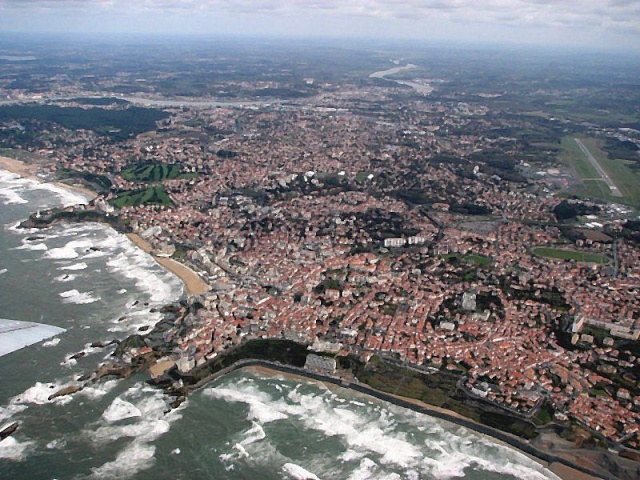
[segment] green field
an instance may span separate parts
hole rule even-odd
[[[583,188],[579,193],[588,197],[599,198],[612,202],[629,204],[640,208],[640,176],[627,166],[627,161],[617,159],[613,160],[608,158],[606,153],[601,149],[602,141],[598,139],[588,138],[581,139],[585,145],[618,188],[623,197],[616,197],[612,195],[610,190],[604,180],[599,180],[600,176],[581,150],[573,137],[563,137],[561,158],[573,168],[583,184]]]
[[[579,262],[596,263],[608,263],[609,259],[603,255],[588,252],[584,252],[544,247],[536,247],[532,249],[532,253],[541,257],[566,260],[574,260]]]
[[[142,190],[123,192],[109,202],[117,208],[121,208],[127,206],[133,206],[145,204],[155,204],[167,206],[173,205],[173,203],[163,188],[158,186]]]
[[[176,164],[169,164],[152,162],[150,163],[143,163],[131,166],[122,171],[120,175],[124,179],[128,181],[149,183],[160,182],[167,179],[186,178],[194,177],[192,174],[184,174],[180,165]]]

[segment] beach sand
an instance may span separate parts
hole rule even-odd
[[[51,183],[59,187],[76,192],[87,198],[87,200],[93,200],[97,195],[97,193],[89,189],[77,184],[69,184],[58,181],[51,182],[37,175],[40,169],[39,165],[32,163],[28,163],[12,158],[0,156],[0,169],[5,170],[10,172],[35,181],[43,183]]]
[[[200,295],[209,291],[210,287],[192,270],[186,266],[170,258],[154,256],[152,252],[152,247],[148,242],[138,235],[133,233],[127,235],[130,240],[137,246],[147,253],[151,254],[157,263],[173,273],[182,280],[185,285],[186,290],[189,295]]]
[[[203,281],[193,270],[180,263],[168,258],[153,255],[151,244],[138,235],[130,233],[126,235],[135,245],[153,256],[157,263],[173,273],[182,280],[189,295],[200,295],[210,290],[210,286]],[[0,156],[0,169],[40,182],[47,182],[44,178],[38,177],[39,165],[26,163],[19,160]],[[562,464],[556,463],[549,464],[527,453],[521,452],[542,464],[563,480],[593,480],[599,478],[588,475]],[[304,376],[286,373],[259,366],[248,367],[263,376],[285,376],[299,379],[321,382]],[[50,182],[62,188],[69,189],[81,194],[89,199],[95,198],[98,194],[88,189],[75,185],[70,185],[60,182]],[[444,412],[449,415],[470,420],[454,412],[426,404],[418,400],[401,397],[397,397],[426,408]],[[164,370],[173,365],[173,361],[166,361],[153,367],[152,375],[161,374]],[[330,388],[336,387],[336,385],[324,383]],[[504,443],[497,439],[499,443]]]
[[[189,295],[198,295],[208,292],[210,288],[195,272],[184,265],[169,258],[158,257],[152,254],[152,249],[151,245],[139,236],[134,234],[129,234],[128,237],[134,244],[146,252],[151,254],[157,263],[173,273],[182,280]],[[37,175],[40,169],[39,165],[25,162],[12,158],[0,156],[0,169],[7,171],[38,182],[47,182],[47,180]],[[96,193],[86,188],[76,185],[71,185],[61,182],[49,182],[59,187],[79,193],[90,200],[96,197]]]
[[[600,477],[589,475],[563,464],[555,462],[550,464],[541,459],[521,450],[516,447],[496,438],[491,437],[493,441],[517,450],[547,468],[556,475],[563,480],[598,480]],[[269,377],[279,376],[287,378],[291,378],[298,381],[308,381],[321,383],[331,390],[339,388],[345,388],[330,383],[326,383],[319,380],[292,373],[287,373],[261,366],[252,366],[247,368],[255,372],[259,375]],[[394,395],[390,395],[424,408],[435,411],[444,413],[448,415],[466,420],[468,422],[477,423],[455,412],[431,405],[425,403],[419,400]],[[576,457],[571,459],[578,465],[580,461],[578,457],[580,450],[575,450]],[[480,432],[475,432],[480,435],[487,435]],[[593,465],[588,466],[593,468]]]
[[[557,476],[564,480],[598,480],[598,478],[584,473],[562,464],[558,463],[552,463],[548,468]]]

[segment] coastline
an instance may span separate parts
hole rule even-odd
[[[410,409],[406,404],[414,404],[416,411],[452,422],[449,417],[455,417],[461,421],[455,424],[462,425],[490,438],[497,443],[506,444],[537,461],[564,480],[585,480],[603,478],[589,475],[559,462],[547,462],[543,459],[526,452],[496,436],[475,429],[465,424],[470,423],[483,426],[455,412],[430,405],[417,400],[379,392],[387,397],[392,397],[397,400],[379,399]],[[151,244],[136,234],[131,233],[126,235],[137,247],[150,254],[159,265],[175,274],[184,283],[186,292],[190,295],[198,295],[209,291],[210,287],[192,270],[186,266],[171,259],[154,255]],[[60,182],[51,182],[37,176],[38,166],[6,157],[0,157],[0,168],[40,183],[49,183],[65,189],[77,192],[88,198],[95,198],[96,193],[85,188],[77,187]],[[333,383],[307,375],[303,372],[295,373],[280,370],[274,366],[257,365],[250,367],[264,374],[276,374],[318,381],[330,387],[337,386],[368,395],[372,394],[347,386],[341,386],[339,382]],[[575,455],[577,460],[581,450],[576,448]],[[527,442],[533,450],[538,448]],[[366,386],[367,390],[373,391],[373,388]]]
[[[556,461],[549,462],[529,452],[523,450],[513,443],[504,440],[481,430],[486,430],[485,426],[452,411],[428,404],[416,399],[380,392],[387,396],[398,400],[388,402],[406,408],[410,408],[405,404],[410,404],[416,407],[414,411],[458,425],[462,422],[456,422],[455,419],[462,420],[464,427],[472,430],[476,433],[490,438],[492,441],[512,448],[532,459],[563,480],[599,480],[604,477],[591,475]],[[297,373],[284,371],[264,364],[243,367],[260,375],[269,377],[282,376],[296,380],[313,381],[321,383],[330,389],[337,387],[371,396],[369,393],[360,391],[343,385],[329,382],[307,375],[303,372]],[[529,442],[513,437],[517,441],[527,443],[533,449],[538,449]],[[375,391],[372,387],[367,386],[368,390]],[[468,424],[472,424],[478,428],[473,428]],[[551,450],[550,455],[555,455]],[[576,450],[577,454],[581,450]]]
[[[27,163],[23,161],[3,156],[0,156],[0,169],[16,174],[24,178],[32,180],[41,183],[49,183],[60,188],[66,189],[84,196],[89,201],[90,201],[97,197],[97,193],[87,188],[76,185],[72,185],[58,181],[49,181],[37,175],[39,169],[38,165]]]
[[[136,234],[131,233],[126,235],[132,243],[145,252],[151,255],[158,264],[175,275],[183,282],[186,291],[188,295],[200,295],[209,291],[210,287],[192,270],[186,266],[176,261],[169,258],[159,257],[152,253],[153,248],[149,243]],[[56,181],[51,182],[37,175],[39,169],[38,165],[28,163],[15,159],[3,156],[0,156],[0,170],[4,170],[30,180],[40,183],[49,183],[63,189],[78,193],[84,197],[89,201],[97,197],[97,193],[87,188]]]
[[[194,389],[200,389],[212,381],[236,370],[245,368],[263,376],[282,376],[296,380],[313,381],[321,383],[330,389],[338,387],[376,398],[380,400],[467,428],[496,442],[514,449],[534,460],[563,480],[595,480],[612,478],[592,471],[589,467],[580,465],[580,454],[589,452],[581,448],[575,449],[575,462],[556,454],[553,450],[549,451],[541,450],[530,442],[490,427],[485,426],[454,412],[427,404],[418,400],[402,397],[377,390],[365,384],[346,383],[337,378],[310,372],[292,366],[261,360],[246,359],[238,362],[218,372],[208,379],[197,384]]]
[[[184,283],[186,291],[188,295],[200,295],[209,291],[210,287],[192,270],[189,267],[169,258],[157,256],[153,254],[153,249],[150,243],[145,240],[137,234],[128,232],[127,236],[136,246],[152,256],[157,263],[178,277]]]

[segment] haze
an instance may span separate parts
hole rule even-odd
[[[129,34],[244,35],[359,37],[387,39],[394,38],[431,41],[481,44],[492,43],[628,51],[640,52],[640,2],[635,0],[490,0],[479,2],[475,0],[147,0],[134,2],[122,0],[0,0],[0,32],[101,34],[112,35]]]

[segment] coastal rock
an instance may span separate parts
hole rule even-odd
[[[119,342],[118,340],[114,339],[107,343],[99,341],[92,342],[90,346],[93,348],[104,348],[111,345],[116,344],[120,343]]]
[[[48,397],[48,400],[52,400],[58,397],[70,395],[75,393],[84,389],[84,385],[73,385],[61,389],[56,392]]]
[[[134,367],[122,365],[112,364],[104,365],[98,368],[98,369],[95,373],[94,382],[106,376],[117,376],[121,378],[126,378],[130,376],[136,369]]]
[[[183,395],[179,396],[170,404],[171,409],[175,409],[179,407],[186,399],[187,398]]]
[[[6,438],[14,433],[17,429],[19,425],[19,423],[18,422],[14,422],[5,428],[0,431],[0,441],[4,440]]]

